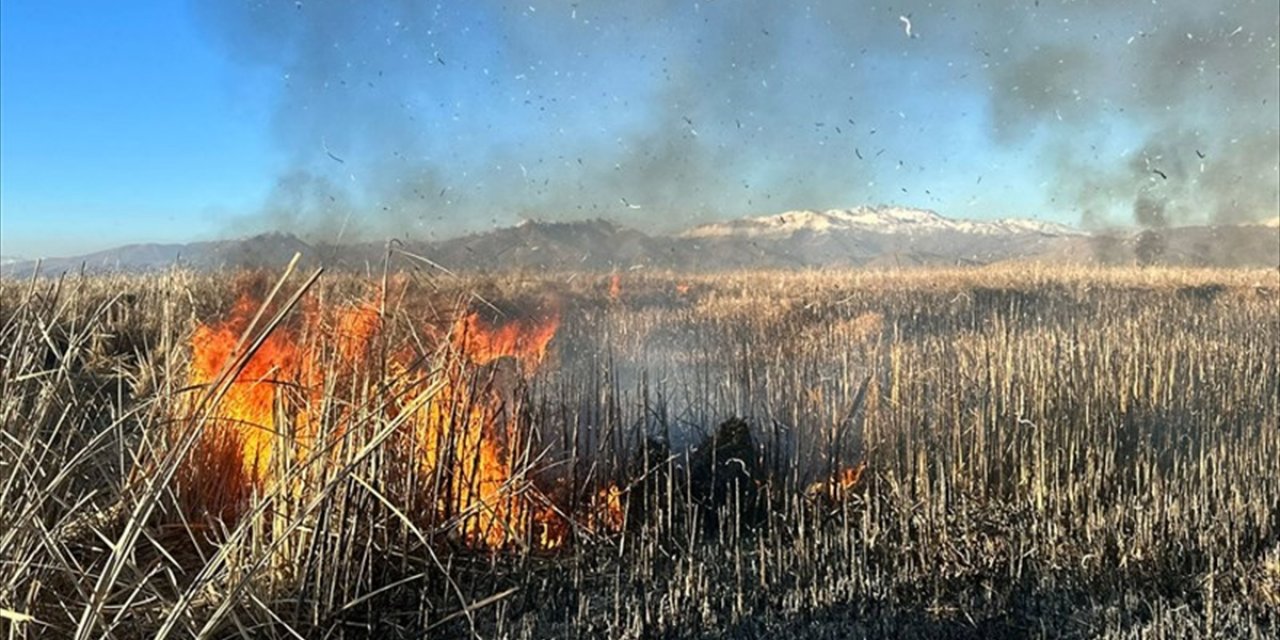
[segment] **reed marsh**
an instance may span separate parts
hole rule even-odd
[[[344,274],[80,276],[0,283],[0,629],[9,637],[632,637],[1256,637],[1280,634],[1280,275],[1266,270],[1006,268],[880,272],[784,272],[352,276]]]

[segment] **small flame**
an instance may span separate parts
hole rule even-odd
[[[623,528],[625,521],[625,513],[622,500],[623,494],[622,488],[615,484],[610,484],[597,491],[595,507],[593,511],[596,517],[596,522],[604,529],[608,531],[619,531]]]
[[[865,460],[852,467],[845,467],[839,470],[828,479],[816,481],[808,486],[805,491],[805,495],[815,499],[820,498],[837,502],[843,499],[860,484],[867,466]]]
[[[621,294],[621,278],[619,274],[613,274],[610,279],[609,290],[608,294],[611,301],[619,301]]]
[[[588,505],[588,516],[582,524],[586,531],[593,534],[604,534],[620,532],[625,524],[625,513],[623,501],[623,489],[615,484],[609,484],[596,491]],[[540,550],[552,550],[562,547],[565,543],[571,528],[569,520],[553,508],[549,507],[537,513],[535,519],[538,534],[537,543]]]
[[[854,467],[842,469],[837,475],[836,483],[843,492],[853,488],[859,483],[866,468],[866,464],[864,460]]]

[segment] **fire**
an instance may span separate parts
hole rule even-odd
[[[623,507],[623,490],[615,484],[609,484],[598,491],[596,495],[596,507],[593,511],[600,526],[607,531],[618,531],[623,528],[625,521],[625,513]]]
[[[859,483],[866,468],[866,464],[863,460],[855,467],[842,469],[837,475],[835,479],[835,483],[843,492],[853,488]]]
[[[268,337],[230,384],[214,412],[215,422],[202,448],[218,457],[232,457],[241,462],[240,478],[231,481],[238,484],[255,482],[263,477],[269,464],[271,445],[275,430],[274,408],[277,390],[276,379],[297,367],[299,355],[291,338],[282,331]],[[246,295],[239,298],[227,320],[219,324],[198,326],[192,338],[193,353],[188,382],[193,385],[206,385],[213,382],[226,364],[238,356],[235,349],[241,335],[251,320],[258,307],[257,301]]]
[[[812,499],[823,499],[838,502],[842,500],[861,483],[862,478],[867,466],[865,460],[852,467],[845,467],[837,471],[832,477],[812,483],[805,489],[805,494]]]
[[[381,318],[377,307],[372,303],[362,303],[339,314],[336,321],[336,347],[343,363],[356,363],[362,357],[381,327]]]
[[[558,312],[495,318],[463,309],[443,339],[450,348],[442,366],[427,368],[429,375],[407,375],[415,360],[410,349],[388,352],[388,378],[371,378],[370,355],[383,330],[380,298],[373,296],[357,304],[327,305],[308,297],[292,317],[269,334],[234,377],[219,402],[207,407],[206,427],[179,482],[191,515],[203,513],[234,521],[252,493],[275,487],[278,456],[339,455],[314,445],[323,421],[336,439],[347,432],[354,404],[377,388],[394,394],[395,401],[378,403],[391,419],[406,406],[418,407],[406,418],[417,467],[430,498],[422,517],[455,530],[468,546],[497,549],[526,541],[543,550],[563,546],[574,524],[535,484],[530,475],[531,444],[519,408],[522,382],[542,367],[561,323]],[[222,321],[198,324],[191,340],[190,385],[207,387],[240,355],[235,348],[262,304],[258,298],[244,293]],[[589,502],[591,511],[581,527],[591,532],[618,531],[623,522],[622,491],[613,485],[601,489]],[[354,393],[351,399],[334,402],[325,394]]]
[[[381,324],[375,304],[340,305],[327,314],[314,303],[303,306],[301,321],[277,327],[242,365],[217,403],[207,408],[208,420],[205,431],[195,445],[184,481],[189,508],[231,520],[250,491],[266,489],[270,483],[277,439],[288,423],[278,423],[277,414],[287,388],[299,388],[303,400],[319,407],[326,375],[353,375]],[[236,351],[237,344],[261,306],[259,298],[243,292],[223,321],[197,325],[191,339],[192,358],[188,371],[188,385],[205,388],[216,381],[222,370],[243,355]],[[296,408],[294,441],[304,452],[311,447],[316,426],[304,407]],[[304,349],[300,343],[304,335],[331,336],[332,353],[319,349]],[[188,404],[194,410],[197,401]]]
[[[503,357],[513,357],[530,372],[538,367],[545,356],[548,345],[557,332],[560,321],[558,314],[543,318],[516,319],[501,323],[485,322],[479,313],[474,312],[461,316],[454,330],[454,348],[474,365],[483,365]]]
[[[589,533],[598,535],[618,532],[622,530],[625,524],[625,512],[623,500],[624,490],[616,484],[609,484],[598,489],[591,497],[587,506],[589,510],[587,518],[581,524],[583,529]],[[534,521],[536,526],[538,549],[549,550],[559,548],[563,546],[571,530],[571,522],[553,508],[547,508],[535,513]]]
[[[457,358],[447,370],[445,387],[429,405],[424,419],[419,422],[417,437],[423,453],[421,468],[425,475],[448,481],[438,508],[443,512],[460,518],[462,535],[472,545],[499,548],[528,536],[533,522],[542,521],[541,547],[559,546],[559,538],[549,537],[547,522],[559,517],[554,510],[538,507],[528,499],[537,493],[527,478],[517,477],[516,471],[526,443],[519,425],[515,393],[520,377],[532,374],[541,364],[560,324],[559,314],[490,322],[474,311],[458,318],[451,338]]]
[[[621,293],[621,278],[619,274],[613,274],[610,279],[609,290],[609,296],[610,300],[615,301],[619,300]]]
[[[269,467],[269,454],[275,426],[274,413],[276,390],[273,380],[278,373],[293,367],[297,355],[283,336],[274,336],[267,339],[227,387],[220,401],[212,410],[212,418],[194,448],[185,474],[179,478],[183,486],[184,502],[193,515],[210,515],[230,520]],[[238,355],[235,351],[241,335],[251,320],[257,307],[252,297],[240,296],[225,323],[197,326],[192,338],[193,352],[188,381],[194,385],[207,385],[214,382],[224,367]]]

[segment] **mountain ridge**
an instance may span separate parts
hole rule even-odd
[[[602,271],[637,268],[710,271],[740,268],[870,268],[904,266],[957,266],[1015,262],[1119,264],[1133,263],[1140,252],[1162,264],[1273,267],[1280,263],[1280,229],[1269,221],[1245,225],[1195,226],[1148,231],[1135,229],[1088,233],[1060,224],[1024,218],[977,220],[946,217],[931,210],[886,206],[842,209],[800,210],[697,225],[676,233],[652,235],[610,220],[548,221],[533,220],[449,239],[334,244],[310,243],[287,232],[274,232],[237,239],[165,244],[133,244],[75,257],[40,260],[41,272],[48,275],[84,269],[91,272],[156,272],[179,266],[203,271],[280,266],[300,252],[306,264],[322,264],[335,269],[365,270],[382,264],[389,247],[409,257],[396,263],[396,268],[410,268],[417,255],[451,270],[480,271],[519,269]],[[0,276],[29,277],[38,262],[31,260],[0,265]]]

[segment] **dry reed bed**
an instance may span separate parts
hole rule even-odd
[[[357,375],[331,375],[318,393],[296,394],[280,405],[281,446],[290,447],[295,412],[321,417],[318,434],[327,454],[279,457],[277,490],[255,497],[243,519],[221,523],[184,521],[178,497],[155,471],[183,447],[186,365],[194,323],[226,312],[238,295],[225,279],[187,274],[0,283],[0,623],[17,636],[406,636],[424,632],[502,637],[1001,636],[1272,636],[1278,631],[1280,593],[1280,281],[1274,271],[1028,269],[835,273],[623,274],[615,298],[608,277],[566,274],[407,279],[404,296],[387,298],[382,351],[410,345],[422,356],[418,371],[391,373],[376,349]],[[535,376],[521,412],[533,431],[519,470],[567,485],[566,511],[587,510],[584,489],[608,479],[627,486],[629,527],[621,536],[587,534],[555,554],[516,545],[496,553],[458,547],[455,523],[419,519],[426,481],[407,468],[404,425],[383,409],[396,376],[428,376],[443,365],[429,326],[447,323],[451,308],[477,302],[551,300],[565,313],[552,364]],[[748,417],[766,479],[755,502],[731,501],[711,529],[681,471],[694,463],[688,448],[733,414]],[[327,306],[356,299],[372,284],[346,276],[324,276],[309,294]],[[805,489],[860,459],[870,470],[853,492],[818,498]]]

